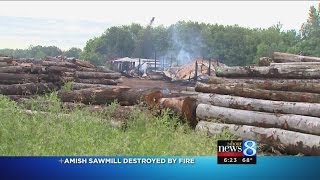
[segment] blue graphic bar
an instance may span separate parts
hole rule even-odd
[[[100,157],[92,156],[70,157],[63,156],[59,157],[0,157],[0,179],[68,179],[72,178],[81,179],[122,179],[126,178],[135,179],[162,179],[166,178],[185,179],[225,179],[246,178],[281,179],[287,178],[298,179],[319,179],[320,163],[320,156],[309,157],[291,156],[272,156],[257,157],[257,164],[244,165],[230,164],[226,165],[222,164],[217,164],[217,157],[204,156],[198,157],[161,157],[149,157],[145,156],[141,157],[122,157],[118,156],[106,157],[102,156]]]

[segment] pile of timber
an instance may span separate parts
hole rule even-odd
[[[88,88],[107,88],[111,85],[116,86],[120,82],[121,74],[101,67],[97,67],[86,61],[82,61],[77,59],[68,60],[64,60],[56,58],[48,57],[43,60],[27,59],[15,59],[11,57],[0,55],[0,94],[8,96],[15,100],[16,100],[22,97],[30,97],[34,95],[42,94],[62,89],[62,86],[68,82],[72,82],[73,89],[78,90]]]
[[[185,64],[181,66],[174,66],[169,68],[165,71],[163,71],[164,75],[169,79],[173,81],[180,80],[189,80],[201,77],[205,77],[209,75],[215,74],[215,68],[220,67],[225,67],[226,65],[222,63],[220,63],[216,60],[210,60],[200,59],[198,58],[187,64]]]
[[[240,66],[220,68],[216,70],[217,77],[211,77],[206,84],[198,82],[195,88],[196,92],[200,92],[196,96],[197,102],[196,115],[199,120],[195,130],[203,131],[211,135],[219,133],[226,129],[234,135],[244,139],[257,139],[260,143],[269,145],[278,150],[284,153],[291,154],[320,155],[320,58],[304,56],[275,52],[272,59],[261,58],[260,66],[252,66],[240,67]]]

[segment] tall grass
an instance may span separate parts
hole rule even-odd
[[[216,151],[216,142],[215,138],[210,138],[206,135],[197,133],[185,125],[180,123],[176,117],[171,117],[166,110],[159,116],[155,116],[136,107],[129,115],[126,128],[115,128],[109,124],[118,105],[114,103],[105,108],[104,112],[97,112],[93,113],[83,109],[77,109],[71,112],[67,112],[61,109],[59,100],[54,93],[44,97],[40,97],[30,101],[31,109],[39,113],[28,113],[19,105],[3,96],[0,96],[0,155],[214,155]],[[215,137],[229,139],[228,133]],[[45,106],[36,103],[42,100],[48,102]],[[38,111],[44,111],[47,113],[41,113]]]

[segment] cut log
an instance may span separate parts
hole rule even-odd
[[[247,139],[258,140],[258,143],[268,144],[268,145],[273,147],[287,154],[297,154],[302,153],[306,155],[320,155],[320,136],[313,135],[296,132],[284,130],[276,128],[264,128],[252,126],[243,125],[225,124],[201,121],[197,124],[196,129],[198,131],[207,133],[210,135],[216,135],[221,133],[225,130],[229,131],[230,133],[243,139]]]
[[[292,54],[287,53],[275,52],[273,54],[273,58],[274,62],[282,63],[289,62],[320,62],[320,58],[318,57],[304,56]]]
[[[0,62],[9,62],[9,64],[12,60],[13,61],[12,57],[0,57]]]
[[[159,101],[160,108],[168,108],[172,110],[176,113],[181,117],[183,121],[192,127],[195,127],[197,124],[198,123],[196,119],[196,107],[197,107],[196,103],[196,99],[189,97],[178,97],[176,98],[161,98]]]
[[[153,88],[151,89],[131,89],[120,94],[117,98],[119,103],[124,106],[129,106],[141,103],[142,101],[150,106],[153,106],[155,103],[159,101],[159,99],[163,97],[163,94],[162,94],[160,89],[158,88]]]
[[[39,94],[43,94],[49,92],[53,92],[51,91],[56,90],[56,86],[52,83],[25,83],[27,84],[23,84],[5,85],[0,85],[0,94],[7,95],[28,95]]]
[[[254,89],[248,88],[244,88],[240,85],[242,84],[237,85],[215,84],[216,85],[210,84],[210,85],[198,82],[195,89],[197,92],[210,93],[220,94],[227,95],[233,95],[237,96],[254,98],[258,99],[262,99],[278,101],[300,102],[320,103],[320,94],[311,93],[297,92],[276,91],[270,90]]]
[[[245,88],[258,89],[273,90],[280,91],[284,91],[303,92],[316,93],[320,93],[320,83],[316,83],[296,82],[286,82],[284,83],[275,81],[271,81],[265,80],[267,81],[254,81],[247,83],[231,83],[221,84],[228,87],[229,86],[236,86]]]
[[[6,62],[0,62],[0,67],[4,67],[9,66],[11,65]]]
[[[114,86],[112,87],[94,88],[90,88],[72,91],[68,91],[60,90],[58,93],[58,97],[64,102],[78,102],[86,104],[107,104],[112,102],[117,99],[117,98],[121,93],[129,90],[130,88],[126,86]]]
[[[111,88],[115,86],[112,86],[98,84],[94,84],[82,83],[78,83],[72,82],[72,90],[77,90],[89,88],[96,88],[100,87],[104,88],[102,87]]]
[[[3,84],[16,84],[32,82],[38,82],[38,77],[37,75],[29,74],[18,74],[4,73],[0,73],[0,83]]]
[[[75,72],[75,69],[65,67],[57,66],[48,66],[47,68],[46,66],[46,71],[52,73],[56,73],[71,72]]]
[[[32,98],[36,96],[37,95],[7,95],[5,96],[10,98],[10,99],[19,103],[24,102],[27,100]]]
[[[186,86],[186,91],[195,92],[195,87],[190,87]]]
[[[80,78],[85,79],[93,79],[98,78],[113,79],[117,79],[121,77],[121,74],[119,73],[109,73],[93,72],[84,72],[76,71],[76,77],[82,79]]]
[[[77,68],[77,71],[92,72],[98,72],[111,73],[115,73],[114,71],[100,67],[94,68],[80,67],[79,65]]]
[[[117,84],[116,80],[110,79],[77,79],[74,81],[81,83],[96,84],[111,85],[117,85]]]
[[[73,61],[72,59],[72,63],[73,63],[79,66],[90,68],[95,68],[95,66],[89,62],[87,61],[78,60],[74,59]]]
[[[8,65],[12,64],[13,61],[15,61],[11,58],[13,57],[0,57],[0,63],[6,64],[5,63]]]
[[[272,81],[275,83],[289,84],[308,83],[320,83],[320,79],[277,79],[263,78],[261,79],[257,78],[253,79],[249,78],[232,78],[214,77],[209,77],[207,84],[213,84],[232,83],[251,83],[249,84],[263,83],[267,82]]]
[[[39,62],[44,66],[60,66],[70,68],[75,68],[78,66],[74,64],[69,62],[63,61],[41,61],[43,62]]]
[[[303,68],[280,66],[282,67],[274,67],[270,66],[266,67],[250,66],[232,66],[234,67],[230,67],[220,68],[216,70],[216,75],[219,77],[256,77],[269,78],[300,79],[319,79],[320,77],[320,68],[313,68],[309,69]]]
[[[31,67],[15,66],[10,66],[6,67],[0,67],[0,73],[24,73],[29,72],[31,71]]]
[[[161,98],[171,96],[169,95],[164,95],[159,88],[145,89],[129,89],[127,86],[127,89],[120,93],[116,94],[116,96],[112,96],[113,100],[117,100],[120,104],[121,105],[125,106],[129,106],[141,103],[142,102],[146,103],[147,105],[152,106],[159,105],[159,102]],[[82,89],[80,90],[76,90],[69,93],[72,94],[76,94],[72,92],[85,92],[96,89],[117,89],[117,87],[124,87],[122,86],[115,86],[105,85],[89,84],[77,83],[73,83],[73,89]],[[74,100],[67,100],[67,96],[63,101],[70,102],[79,102],[77,99],[72,97],[72,99],[76,99]],[[61,91],[61,95],[66,94],[66,91]],[[80,100],[82,95],[79,95]],[[100,103],[96,103],[94,104],[98,104]],[[108,95],[105,96],[108,97]]]
[[[208,81],[206,83],[210,84],[214,84],[231,83],[248,83],[252,84],[257,83],[263,83],[267,81],[273,81],[277,83],[320,83],[320,79],[282,79],[264,78],[253,78],[255,79],[245,77],[243,78],[233,78],[215,77],[209,77]]]
[[[262,112],[234,109],[223,107],[214,106],[206,104],[199,104],[196,109],[196,114],[199,119],[208,121],[209,120],[220,120],[225,123],[232,124],[247,125],[251,125],[260,127],[271,128],[278,128],[290,130],[309,134],[320,135],[320,118],[299,115],[287,114],[277,114]]]
[[[309,67],[316,66],[320,66],[320,61],[318,62],[297,62],[281,63],[270,63],[270,66],[290,66],[294,67],[294,66],[298,67],[305,66],[311,66]]]
[[[320,93],[320,83],[306,83],[302,82],[298,83],[288,83],[290,82],[284,83],[279,83],[275,81],[266,81],[262,83],[258,83],[252,84],[245,83],[239,84],[243,87],[251,88],[255,89],[256,88],[269,90],[284,91],[304,92],[315,93]]]
[[[281,101],[275,101],[256,99],[242,97],[236,96],[225,95],[213,94],[205,94],[201,93],[196,96],[198,103],[209,104],[216,106],[226,107],[230,108],[246,110],[254,111],[269,112],[274,113],[293,114],[304,115],[309,116],[320,117],[320,104],[314,103],[289,102]]]
[[[26,63],[22,63],[15,66],[11,66],[7,67],[8,69],[8,73],[11,69],[12,73],[25,73],[40,74],[44,74],[48,73],[45,66],[37,65],[39,64]],[[14,72],[14,67],[21,67],[22,68],[20,72]],[[21,69],[18,68],[17,70],[17,71]]]

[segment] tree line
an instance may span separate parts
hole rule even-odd
[[[59,48],[55,46],[43,46],[39,45],[37,46],[30,46],[29,48],[25,49],[0,49],[0,54],[11,56],[17,58],[32,58],[39,59],[44,58],[47,56],[51,56],[53,57],[62,55],[63,56],[79,58],[82,51],[80,48],[74,48],[76,47],[71,48],[68,50],[64,51]]]
[[[216,59],[228,65],[247,65],[256,63],[260,57],[266,56],[271,57],[272,53],[276,51],[315,56],[320,56],[320,3],[318,7],[310,7],[308,20],[301,26],[300,31],[292,30],[283,30],[281,23],[265,29],[259,28],[247,28],[236,25],[224,25],[181,21],[167,27],[163,26],[152,27],[135,24],[110,27],[100,36],[88,40],[83,50],[74,48],[64,52],[54,46],[45,47],[39,46],[31,47],[26,50],[9,50],[11,49],[0,50],[0,54],[7,54],[18,57],[29,57],[40,58],[47,55],[54,56],[63,54],[81,59],[88,60],[97,65],[103,65],[106,61],[124,57],[141,58],[155,58],[173,61],[179,64],[185,63],[195,58],[209,58]]]
[[[155,53],[158,59],[168,59],[172,58],[177,61],[187,61],[196,57],[200,57],[218,59],[219,61],[228,65],[246,65],[256,63],[260,57],[265,56],[271,57],[272,53],[276,51],[315,56],[320,56],[320,13],[319,15],[320,7],[310,7],[308,20],[302,26],[299,31],[291,30],[284,31],[280,23],[266,29],[256,28],[247,28],[236,25],[223,25],[181,21],[168,27],[161,26],[153,27],[144,27],[138,24],[127,25],[108,28],[102,35],[89,40],[83,50],[80,58],[88,59],[96,64],[103,64],[106,60],[110,60],[123,57],[146,58],[154,58]]]

